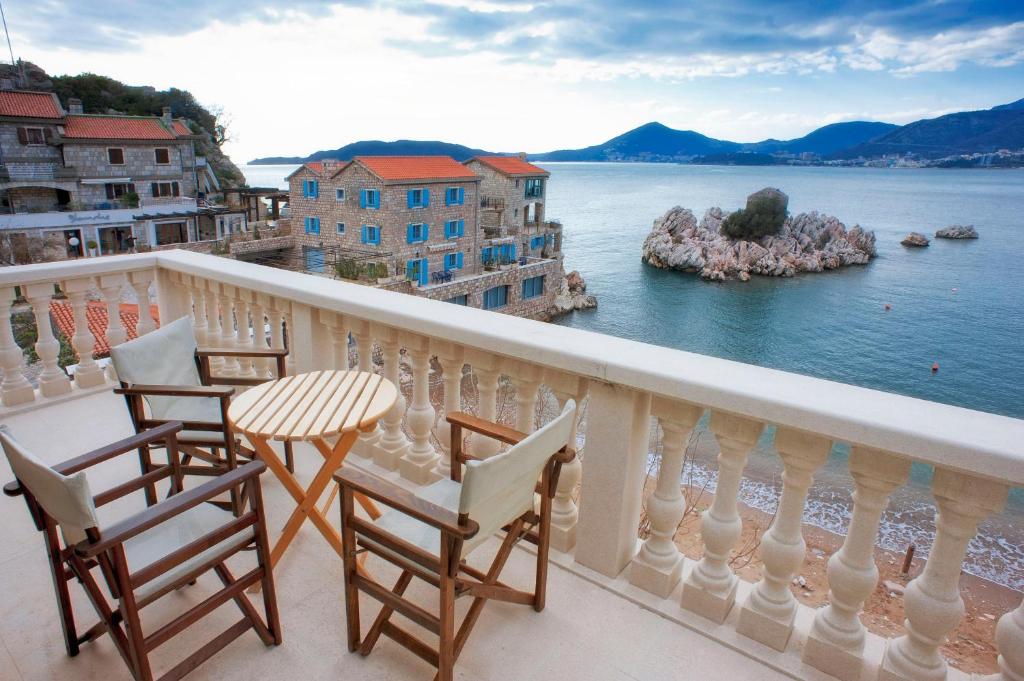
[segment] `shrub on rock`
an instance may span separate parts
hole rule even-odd
[[[746,207],[729,214],[720,226],[722,234],[732,239],[743,240],[756,240],[766,236],[775,235],[780,232],[787,217],[788,196],[780,190],[772,188],[766,188],[748,196]]]

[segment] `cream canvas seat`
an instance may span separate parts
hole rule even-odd
[[[382,633],[436,664],[440,681],[451,680],[453,664],[488,598],[532,605],[537,612],[544,608],[550,528],[551,504],[561,466],[575,456],[569,447],[576,411],[576,404],[570,400],[555,419],[529,435],[458,412],[447,415],[452,427],[451,456],[451,479],[442,479],[415,493],[346,466],[335,475],[342,489],[342,523],[345,563],[346,603],[349,650],[368,654]],[[522,591],[499,582],[499,575],[514,545],[523,538],[537,544],[537,567],[533,593]],[[402,570],[398,582],[390,589],[360,571],[355,558],[358,546],[394,564]],[[462,429],[468,429],[512,445],[509,450],[484,460],[476,460],[462,452]],[[440,589],[439,612],[436,616],[401,598],[413,577],[417,577]],[[504,541],[486,574],[468,565],[464,559],[492,536],[504,530]],[[360,636],[358,594],[361,590],[386,604],[363,640]],[[439,644],[436,650],[389,620],[395,611],[439,636]],[[354,515],[353,493],[363,493],[389,508],[373,522]],[[454,625],[454,599],[457,595],[470,594],[475,598],[457,634]]]
[[[51,468],[17,441],[7,429],[0,426],[0,441],[17,480],[3,488],[9,496],[23,495],[38,529],[42,532],[52,572],[68,655],[77,656],[81,645],[108,632],[135,679],[147,681],[154,677],[148,660],[151,650],[222,605],[234,601],[245,615],[236,624],[173,668],[167,675],[178,679],[251,627],[268,646],[281,641],[258,476],[266,469],[262,462],[251,462],[191,490],[183,491],[176,436],[183,424],[173,421]],[[177,626],[144,636],[138,610],[211,571],[215,572],[224,588],[175,619]],[[164,443],[169,462],[152,468],[136,478],[94,495],[85,470],[156,442]],[[134,494],[158,483],[169,485],[170,495],[156,505],[137,503],[138,511],[107,525],[96,509],[119,500],[128,505]],[[101,620],[81,634],[77,630],[68,585],[73,579],[82,583]],[[245,484],[250,510],[238,517],[211,504],[214,497]],[[242,555],[254,557],[257,567],[236,580],[226,565],[227,559],[250,547],[256,550]],[[263,586],[265,621],[244,594],[244,588],[259,583]],[[100,587],[105,582],[107,594]]]

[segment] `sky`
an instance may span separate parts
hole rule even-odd
[[[739,142],[799,137],[822,125],[847,120],[879,120],[901,124],[954,111],[986,108],[1024,98],[1024,0],[795,0],[614,1],[610,0],[360,0],[342,3],[307,0],[85,0],[3,0],[14,56],[34,62],[51,74],[101,73],[127,83],[187,89],[203,104],[221,108],[230,121],[228,152],[238,164],[265,155],[300,156],[360,140],[437,139],[500,152],[536,152],[593,145],[650,121]]]

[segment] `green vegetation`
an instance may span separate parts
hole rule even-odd
[[[721,225],[721,233],[732,239],[753,240],[779,233],[787,216],[788,197],[777,190],[765,189],[749,196],[747,200],[746,208],[738,210],[728,215]]]
[[[28,310],[12,313],[11,321],[15,342],[22,350],[27,364],[32,364],[40,360],[34,346],[38,339],[34,314]],[[58,364],[61,368],[78,363],[77,356],[70,342],[66,336],[53,325],[53,331],[59,342]]]
[[[356,260],[350,259],[341,259],[335,263],[335,269],[337,277],[350,280],[356,280],[360,277],[361,269],[360,265]]]

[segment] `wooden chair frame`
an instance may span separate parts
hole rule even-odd
[[[195,357],[201,386],[181,386],[133,384],[122,381],[114,393],[124,395],[134,428],[138,434],[169,421],[150,418],[146,415],[144,396],[215,398],[220,400],[220,422],[194,421],[184,422],[185,430],[216,433],[209,441],[193,440],[178,443],[178,449],[183,454],[182,475],[218,476],[237,467],[239,457],[250,460],[255,459],[255,452],[244,445],[228,419],[228,410],[235,388],[225,386],[253,386],[265,383],[267,379],[257,378],[213,376],[211,372],[210,359],[216,357],[270,358],[276,360],[277,379],[286,376],[287,349],[206,349],[196,350]],[[150,448],[160,443],[139,447],[140,467],[143,474],[153,470]],[[234,489],[229,492],[231,501],[222,505],[237,514],[241,513],[244,490]],[[290,473],[294,471],[293,447],[291,441],[284,444],[286,465]],[[147,502],[151,505],[156,503],[155,487],[151,485],[146,488]],[[192,459],[203,461],[208,465],[192,465]],[[219,452],[220,447],[226,448],[223,458]],[[224,443],[234,443],[234,447],[226,447]]]
[[[282,642],[259,477],[266,468],[261,461],[250,462],[194,489],[182,491],[183,468],[180,464],[175,434],[182,429],[182,422],[170,422],[52,467],[66,476],[159,441],[167,448],[169,461],[93,497],[97,508],[169,477],[171,496],[104,530],[86,528],[86,540],[70,546],[63,544],[57,523],[18,480],[3,487],[7,496],[23,496],[37,528],[42,532],[55,589],[67,654],[76,657],[81,645],[108,633],[135,680],[153,680],[148,653],[230,600],[234,600],[244,616],[160,677],[161,681],[179,680],[251,627],[268,647]],[[245,482],[249,511],[149,565],[130,573],[127,563],[124,542]],[[138,612],[172,591],[186,586],[211,569],[216,572],[224,588],[148,635],[143,635]],[[135,590],[189,559],[251,527],[254,536],[238,540],[181,577],[150,594],[137,598]],[[81,633],[77,632],[68,585],[71,580],[80,581],[101,620]],[[224,562],[235,553],[254,547],[258,566],[236,580]],[[258,583],[262,586],[265,622],[245,594],[245,589]],[[96,567],[117,607],[112,608],[93,573]]]
[[[334,476],[340,485],[346,613],[349,651],[369,655],[382,633],[438,668],[438,681],[452,681],[454,664],[488,599],[530,605],[539,613],[545,606],[552,503],[562,465],[572,460],[576,454],[565,446],[549,458],[535,491],[540,497],[539,511],[529,510],[505,527],[506,536],[486,573],[469,566],[461,557],[463,542],[478,533],[479,525],[467,516],[430,503],[403,488],[346,465]],[[359,493],[436,528],[441,534],[439,557],[386,533],[354,514],[354,496]],[[528,434],[457,411],[446,416],[451,428],[451,480],[461,482],[462,464],[473,457],[462,450],[463,429],[515,446]],[[498,580],[512,550],[521,539],[537,545],[534,590],[530,592],[515,589]],[[357,562],[358,547],[375,554],[402,569],[400,577],[390,589],[359,569]],[[435,615],[402,597],[414,576],[439,589],[439,615]],[[358,600],[360,590],[384,604],[365,637],[361,639]],[[440,638],[436,649],[389,620],[396,611]],[[455,629],[454,600],[465,594],[474,598],[460,627]]]

